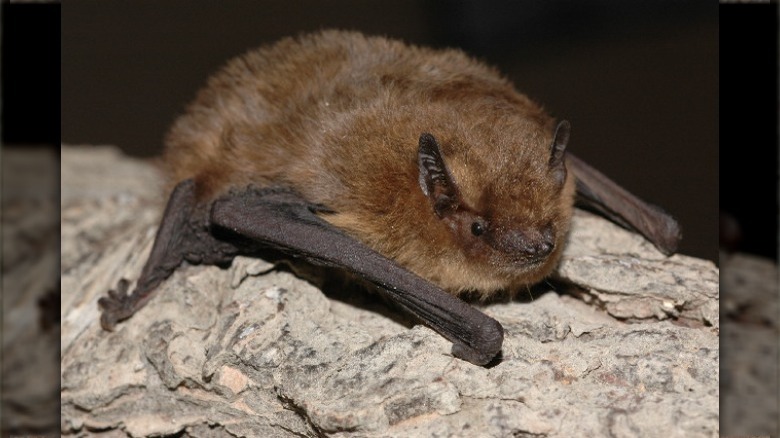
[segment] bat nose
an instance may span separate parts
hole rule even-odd
[[[555,247],[554,238],[551,231],[546,230],[538,231],[524,231],[517,230],[508,232],[497,243],[496,248],[508,254],[518,262],[532,263],[541,261],[547,258],[553,251]]]
[[[535,263],[543,261],[550,255],[554,248],[554,243],[546,239],[540,240],[535,240],[534,239],[525,242],[517,248],[516,257],[521,261],[528,263]]]
[[[529,256],[536,258],[542,258],[547,257],[551,253],[554,246],[552,242],[544,240],[544,241],[535,242],[534,244],[529,245],[525,251]]]

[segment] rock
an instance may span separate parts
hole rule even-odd
[[[601,307],[611,315],[622,320],[634,320],[675,318],[719,328],[719,274],[713,263],[678,254],[666,258],[648,242],[635,234],[628,233],[616,226],[588,213],[578,212],[570,238],[570,242],[558,270],[558,276],[583,288],[586,300]]]
[[[2,313],[2,373],[2,436],[55,436],[59,427],[59,395],[57,390],[59,357],[59,287],[57,279],[59,261],[58,254],[59,245],[57,216],[58,192],[57,152],[50,147],[27,146],[17,148],[2,148]]]
[[[722,278],[724,294],[721,307],[724,318],[722,333],[722,345],[725,352],[721,364],[722,387],[721,412],[722,434],[734,436],[776,436],[780,435],[778,369],[779,336],[778,315],[778,269],[775,261],[744,254],[721,254]]]
[[[718,436],[718,270],[712,263],[683,256],[665,258],[637,237],[598,218],[579,212],[554,290],[542,291],[530,302],[507,300],[482,306],[483,311],[503,323],[505,336],[502,360],[490,367],[478,367],[450,356],[450,343],[426,327],[417,326],[357,287],[320,289],[289,271],[250,258],[237,258],[229,268],[183,265],[162,286],[150,304],[109,334],[100,328],[96,301],[122,277],[136,279],[151,245],[162,208],[159,177],[149,177],[150,166],[124,158],[107,148],[79,149],[63,147],[62,274],[63,289],[62,314],[62,433],[120,430],[132,436],[184,433],[197,436],[334,436],[341,437],[404,436]],[[113,180],[107,172],[90,171],[90,159],[102,167],[129,169],[132,165],[142,177]],[[65,168],[78,161],[78,170]]]

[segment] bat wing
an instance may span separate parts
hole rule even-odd
[[[118,322],[128,318],[141,308],[151,299],[159,284],[168,277],[185,260],[195,263],[217,264],[230,262],[240,249],[230,243],[215,239],[209,232],[208,211],[196,205],[195,184],[194,180],[185,180],[176,186],[170,197],[157,232],[151,252],[145,264],[135,288],[132,293],[128,294],[129,282],[125,279],[120,280],[116,289],[108,291],[108,297],[101,297],[97,302],[102,311],[101,324],[104,329],[112,331]]]
[[[452,355],[479,365],[487,364],[500,352],[503,340],[503,328],[499,323],[466,303],[400,266],[334,227],[315,213],[323,209],[306,201],[291,191],[267,189],[248,189],[216,200],[213,205],[210,217],[211,223],[251,240],[275,247],[293,255],[303,257],[316,263],[342,268],[352,272],[380,287],[388,297],[416,316],[431,328],[453,343]]]
[[[576,179],[576,203],[578,207],[593,210],[614,222],[624,227],[637,232],[645,237],[666,255],[673,254],[677,249],[681,234],[681,230],[677,221],[658,207],[647,203],[638,198],[575,156],[569,153],[566,157],[567,166],[572,172]]]

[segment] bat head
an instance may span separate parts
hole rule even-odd
[[[511,144],[468,149],[466,153],[454,154],[451,164],[433,134],[424,133],[420,136],[418,154],[419,184],[435,215],[448,229],[467,262],[478,271],[480,266],[511,284],[528,284],[540,280],[554,268],[565,241],[572,205],[572,184],[568,181],[565,160],[565,151],[569,138],[570,126],[567,121],[560,121],[555,129],[550,142],[550,133],[527,137]],[[482,285],[476,284],[463,289],[485,289]]]

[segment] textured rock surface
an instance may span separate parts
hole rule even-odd
[[[2,152],[2,294],[2,373],[2,401],[0,421],[2,436],[56,436],[59,428],[59,394],[57,389],[59,357],[58,345],[59,329],[56,321],[59,300],[57,286],[59,241],[58,236],[57,210],[58,164],[55,150],[49,147],[27,147],[5,148]]]
[[[452,358],[449,343],[426,327],[414,326],[370,295],[339,291],[326,293],[289,272],[257,259],[238,258],[229,269],[184,265],[164,284],[152,303],[111,333],[100,330],[96,300],[123,277],[135,280],[150,248],[160,213],[159,180],[148,165],[121,157],[109,149],[63,147],[62,157],[62,432],[66,434],[114,433],[147,436],[182,432],[195,436],[564,436],[718,436],[718,270],[711,263],[683,256],[665,258],[639,238],[589,214],[579,214],[553,291],[536,293],[532,302],[506,301],[485,305],[482,310],[503,323],[506,333],[502,361],[487,369]]]
[[[774,261],[743,254],[723,254],[721,258],[722,272],[721,276],[724,294],[721,309],[724,319],[722,335],[722,345],[725,352],[721,365],[722,387],[721,416],[722,434],[734,436],[780,436],[779,414],[778,357],[779,349],[778,316],[780,312],[778,301],[778,269]]]

